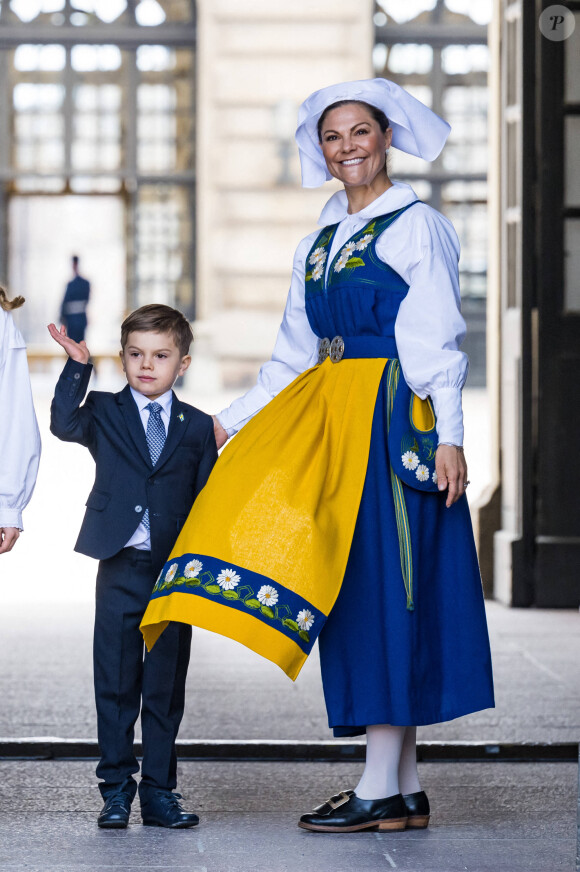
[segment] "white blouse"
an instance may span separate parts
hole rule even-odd
[[[10,314],[0,308],[0,527],[15,527],[22,530],[22,511],[29,502],[35,485],[41,450],[40,436],[33,404],[27,361],[25,343]]]
[[[467,356],[458,349],[465,335],[465,323],[461,315],[458,274],[459,242],[452,225],[446,218],[426,204],[420,203],[400,215],[379,237],[376,247],[377,255],[398,273],[410,287],[400,306],[395,323],[395,335],[401,366],[407,383],[420,398],[431,397],[437,419],[437,430],[440,443],[463,445],[463,423],[461,393],[468,371]],[[275,396],[300,374],[316,363],[318,341],[308,322],[305,310],[305,261],[319,231],[315,231],[300,242],[295,254],[290,289],[282,322],[271,359],[261,367],[256,385],[216,416],[230,437],[236,432]],[[348,214],[346,193],[342,191],[334,194],[323,208],[318,224],[322,227],[339,222],[327,261],[327,270],[339,248],[373,218],[401,208],[418,198],[410,186],[395,181],[391,188],[358,213]]]

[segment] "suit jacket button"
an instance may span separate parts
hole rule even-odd
[[[135,512],[141,512],[142,510],[142,506],[140,505],[136,505],[135,508]]]

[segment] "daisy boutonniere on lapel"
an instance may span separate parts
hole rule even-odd
[[[183,413],[181,413],[177,416],[179,421],[183,423],[185,419]]]

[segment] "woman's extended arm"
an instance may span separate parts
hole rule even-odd
[[[389,245],[388,261],[409,284],[409,290],[399,309],[395,327],[395,332],[401,364],[406,381],[418,396],[431,398],[437,419],[437,427],[440,446],[437,453],[436,464],[440,490],[448,489],[447,505],[451,505],[463,494],[467,476],[467,469],[461,448],[463,443],[463,418],[461,402],[461,391],[467,375],[468,357],[458,349],[465,334],[465,323],[461,315],[458,272],[459,242],[450,221],[428,207],[416,206],[407,216],[406,251]],[[388,243],[388,230],[384,239]]]

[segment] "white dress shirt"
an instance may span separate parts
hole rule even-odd
[[[172,400],[173,395],[171,390],[167,391],[154,401],[151,400],[139,392],[130,387],[130,391],[134,400],[137,405],[145,432],[146,433],[150,413],[146,406],[153,401],[158,403],[162,406],[160,415],[167,435],[171,412]],[[132,547],[138,550],[151,550],[151,546],[150,531],[140,522],[136,530],[124,547]]]
[[[408,385],[421,398],[431,397],[437,418],[439,442],[457,445],[463,444],[463,423],[461,393],[468,371],[467,356],[458,349],[465,334],[465,323],[461,315],[458,273],[459,243],[452,225],[446,218],[426,204],[420,203],[400,215],[379,237],[376,247],[377,255],[398,273],[410,287],[400,306],[395,323],[395,335],[401,366]],[[255,386],[217,416],[230,437],[302,372],[317,362],[317,338],[311,329],[305,311],[305,260],[319,232],[315,231],[302,240],[295,253],[290,289],[282,322],[271,359],[261,367]],[[318,223],[322,227],[339,222],[327,261],[327,269],[339,248],[374,217],[394,211],[418,198],[409,185],[395,181],[391,188],[358,213],[348,215],[346,192],[334,193],[323,209]]]
[[[41,451],[41,441],[33,403],[24,339],[14,323],[11,314],[0,308],[0,527],[13,527],[23,530],[22,512],[30,500],[35,485]]]

